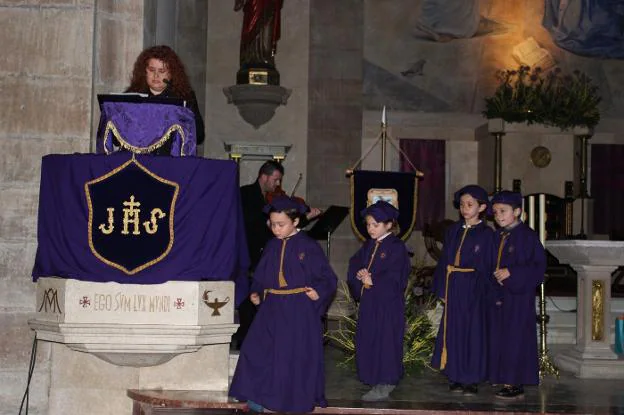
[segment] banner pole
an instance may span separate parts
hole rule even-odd
[[[386,154],[387,134],[386,111],[385,105],[383,108],[381,126],[381,138],[382,142],[381,151],[381,171],[386,171]]]

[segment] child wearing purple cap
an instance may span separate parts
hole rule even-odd
[[[385,201],[379,201],[360,212],[365,220],[370,237],[349,261],[348,274],[348,285],[352,296],[359,304],[355,341],[357,373],[361,382],[370,386],[370,390],[361,397],[366,401],[374,401],[387,399],[398,383],[403,374],[403,341],[405,326],[405,307],[404,292],[406,288],[411,266],[407,249],[403,241],[392,233],[397,227],[398,210]]]
[[[269,216],[270,227],[275,237],[269,241],[264,250],[253,276],[250,299],[253,304],[260,306],[242,347],[230,390],[230,395],[242,401],[247,401],[250,409],[261,413],[265,407],[277,412],[310,412],[317,406],[328,406],[324,395],[323,330],[321,320],[335,293],[337,278],[319,244],[297,229],[301,215],[305,214],[307,207],[286,196],[275,197],[264,209]]]
[[[433,291],[443,304],[444,309],[432,358],[432,365],[448,377],[450,391],[472,396],[478,393],[478,384],[486,379],[487,369],[487,341],[485,303],[488,282],[493,268],[489,254],[493,241],[493,230],[486,225],[485,216],[489,205],[487,192],[478,185],[470,185],[462,188],[454,194],[454,206],[459,209],[460,220],[451,225],[446,232],[442,251],[433,278]]]
[[[535,385],[539,383],[539,369],[537,347],[535,298],[536,289],[543,280],[546,267],[546,257],[544,248],[535,231],[519,220],[522,210],[522,194],[509,191],[501,191],[493,196],[492,201],[494,216],[498,228],[495,234],[494,246],[490,254],[495,265],[495,269],[491,278],[492,296],[489,309],[490,330],[489,379],[490,383],[505,385],[495,394],[498,399],[515,399],[524,397],[524,385]]]

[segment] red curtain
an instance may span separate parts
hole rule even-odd
[[[424,173],[424,177],[419,180],[417,208],[417,217],[415,230],[422,230],[426,223],[431,224],[443,220],[445,212],[445,140],[417,139],[400,139],[399,143],[402,151],[405,155],[401,154],[400,162],[401,172],[414,171],[406,159],[406,155],[415,167]]]
[[[594,232],[601,234],[609,234],[612,239],[624,240],[624,217],[622,213],[624,209],[624,162],[624,145],[606,144],[592,144],[591,149],[591,195],[594,201],[594,210],[593,214]]]

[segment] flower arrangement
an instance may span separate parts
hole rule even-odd
[[[600,120],[600,113],[598,108],[601,98],[598,93],[598,88],[587,75],[577,70],[571,74],[565,74],[559,67],[547,72],[542,71],[539,67],[532,68],[522,65],[517,70],[499,70],[496,75],[499,84],[492,97],[485,98],[486,108],[483,114],[487,119],[500,118],[509,123],[537,123],[557,127],[565,130],[576,127],[594,128]]]
[[[424,368],[430,368],[429,364],[433,350],[438,327],[433,327],[432,321],[435,305],[435,299],[427,297],[423,303],[422,296],[429,296],[415,289],[422,266],[413,266],[405,296],[406,331],[404,337],[404,352],[403,359],[404,369],[407,374],[419,372]],[[330,331],[325,336],[343,350],[345,356],[340,365],[349,367],[355,363],[355,334],[357,322],[357,315],[352,317],[344,317],[339,323],[338,329]],[[341,291],[348,293],[348,288],[345,282],[341,281]],[[347,294],[344,301],[353,301],[351,297]]]

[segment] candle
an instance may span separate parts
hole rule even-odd
[[[529,201],[529,226],[530,228],[535,230],[535,197],[532,195],[528,197]]]
[[[386,125],[386,108],[387,107],[383,106],[382,117],[382,122],[381,120],[382,125]]]
[[[543,246],[545,244],[546,236],[546,205],[545,194],[539,194],[539,237]]]

